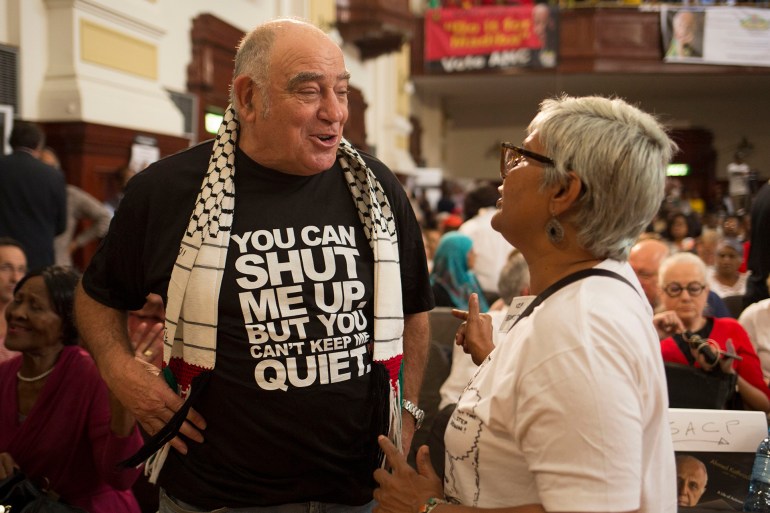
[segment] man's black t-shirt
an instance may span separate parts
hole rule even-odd
[[[371,426],[373,402],[370,387],[373,286],[372,253],[339,165],[310,178],[288,175],[261,167],[239,151],[236,157],[234,220],[220,295],[216,366],[212,379],[196,407],[208,423],[203,444],[190,443],[188,456],[171,451],[158,482],[174,497],[204,508],[261,506],[308,501],[359,504],[372,500],[371,454],[377,444]],[[165,295],[170,270],[201,180],[210,145],[204,145],[158,163],[132,180],[110,232],[83,280],[87,291],[99,301],[117,308],[134,308],[146,290]],[[405,314],[431,309],[432,302],[419,229],[401,186],[380,162],[367,158],[387,193],[398,223]],[[155,266],[167,266],[160,273]]]

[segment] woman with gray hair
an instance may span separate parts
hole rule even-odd
[[[424,504],[422,511],[446,512],[494,507],[503,512],[596,511],[676,512],[674,451],[668,423],[666,383],[658,339],[652,325],[652,310],[627,259],[630,247],[654,216],[663,198],[665,171],[675,146],[653,117],[619,99],[565,97],[543,101],[521,146],[503,142],[501,159],[502,197],[491,225],[523,254],[529,265],[532,296],[514,298],[502,327],[502,341],[490,351],[491,327],[488,317],[479,314],[477,297],[471,297],[468,312],[456,312],[465,319],[455,338],[480,366],[461,395],[445,433],[446,474],[443,483],[435,476],[425,447],[417,453],[417,471],[411,469],[388,441],[379,440],[394,470],[374,472],[381,486],[374,494],[383,511],[410,511],[414,504]]]
[[[655,315],[653,321],[661,339],[660,346],[664,361],[672,363],[697,367],[707,372],[720,372],[736,375],[737,392],[744,406],[748,409],[770,412],[770,391],[764,381],[760,361],[747,333],[735,319],[703,316],[709,289],[706,278],[706,266],[698,256],[688,253],[677,253],[662,262],[659,275],[663,311]],[[711,352],[704,351],[701,345],[689,345],[693,333],[708,346]]]

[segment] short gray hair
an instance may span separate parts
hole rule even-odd
[[[510,305],[514,297],[521,295],[524,288],[529,286],[530,282],[530,275],[528,265],[522,253],[518,250],[514,249],[502,269],[498,281],[498,288],[500,296],[506,305]]]
[[[233,78],[233,84],[236,78],[241,75],[248,75],[254,82],[260,90],[262,95],[263,116],[267,115],[270,104],[269,91],[268,87],[271,51],[275,40],[277,24],[273,23],[268,23],[259,26],[246,35],[239,44],[235,58]],[[237,114],[241,106],[236,98],[233,85],[231,86],[230,101]]]
[[[576,210],[571,221],[578,229],[578,243],[597,258],[609,258],[626,261],[631,247],[659,209],[663,199],[667,165],[677,147],[652,115],[646,113],[618,98],[562,96],[558,98],[544,100],[527,130],[531,133],[536,130],[547,155],[555,162],[555,166],[546,166],[543,178],[543,187],[559,183],[568,184],[568,171],[574,171],[582,181],[583,191],[576,205]]]
[[[665,285],[664,281],[664,277],[667,272],[672,266],[680,264],[688,264],[695,268],[699,272],[704,283],[706,282],[707,276],[707,269],[706,265],[701,258],[694,254],[687,252],[679,252],[667,257],[661,264],[659,271],[659,284],[661,287]]]

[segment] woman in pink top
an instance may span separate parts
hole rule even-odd
[[[6,310],[8,325],[6,345],[22,355],[0,364],[0,478],[4,478],[17,468],[36,481],[43,481],[66,502],[93,513],[140,512],[130,488],[138,475],[139,470],[118,468],[117,463],[134,453],[143,444],[134,419],[111,397],[90,356],[77,345],[77,332],[73,321],[72,308],[78,274],[68,268],[53,266],[26,276],[16,286],[13,300]]]

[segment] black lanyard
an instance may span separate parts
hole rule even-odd
[[[511,327],[512,327],[522,319],[530,315],[534,309],[542,303],[549,297],[559,290],[570,284],[590,276],[603,276],[619,280],[629,285],[638,295],[638,292],[631,282],[617,273],[608,270],[597,268],[590,268],[575,272],[559,280],[540,293],[536,297],[518,317]]]

